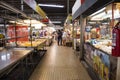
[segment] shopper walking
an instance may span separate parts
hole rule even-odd
[[[64,31],[62,37],[63,46],[67,45],[66,44],[66,41],[67,35],[66,31]]]
[[[60,30],[58,30],[57,35],[58,33],[58,37],[57,41],[58,45],[62,45],[62,31]]]

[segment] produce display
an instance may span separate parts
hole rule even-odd
[[[32,47],[36,47],[45,42],[47,40],[45,39],[38,39],[34,41],[32,41]],[[16,43],[20,46],[27,47],[31,47],[31,41],[26,41],[24,42],[18,42]]]

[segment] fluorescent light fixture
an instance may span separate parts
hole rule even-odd
[[[42,25],[40,24],[33,24],[30,26],[34,26],[36,30],[37,29],[41,29]]]
[[[37,23],[39,24],[32,24],[30,25],[35,27],[35,29],[42,29],[40,28],[46,26],[46,25],[42,23]]]
[[[23,22],[16,22],[16,24],[29,25],[30,25],[30,22],[32,26],[46,26],[46,25],[39,21],[35,20],[31,20],[31,22],[28,18],[28,20],[24,20]],[[15,23],[15,21],[8,21],[11,23]]]
[[[52,7],[63,8],[64,6],[63,5],[59,5],[49,4],[37,4],[40,6]]]
[[[104,11],[106,8],[105,7],[101,9],[89,16],[91,17],[96,15]]]
[[[0,28],[2,26],[3,28],[4,24],[0,24]],[[6,27],[9,26],[7,23]]]
[[[106,14],[106,12],[103,12],[92,17],[91,20],[102,20],[108,18],[112,19],[112,10],[108,10]],[[120,14],[119,9],[118,9],[114,11],[115,15],[114,13],[114,19],[120,18]]]
[[[87,22],[91,24],[96,24],[96,22]]]
[[[91,20],[103,20],[103,16],[107,15],[105,14],[107,13],[103,12],[99,14],[92,17]]]
[[[118,9],[116,10],[114,10],[114,19],[119,18],[120,18],[120,10]],[[112,19],[112,10],[108,10],[107,13],[108,14],[104,16],[103,19],[108,18]]]
[[[50,21],[53,23],[61,23],[61,21]]]
[[[34,24],[39,24],[40,22],[41,21],[33,20],[29,21],[31,20],[24,20],[24,23],[31,24],[29,23]]]
[[[11,23],[15,23],[19,25],[29,25],[26,23],[13,21],[8,21]]]
[[[11,23],[15,23],[15,21],[8,21]]]

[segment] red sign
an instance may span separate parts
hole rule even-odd
[[[86,0],[81,0],[81,4],[83,4],[85,1]]]
[[[47,18],[45,18],[40,21],[42,22],[49,22],[49,19]]]
[[[16,40],[14,38],[17,38],[17,41],[28,41],[28,26],[17,26],[13,27],[15,26],[9,26],[7,29],[7,34],[9,38],[13,38],[13,39],[8,40],[11,42],[14,42]],[[15,30],[15,27],[16,27],[16,32]],[[21,37],[21,38],[20,39],[20,37]]]

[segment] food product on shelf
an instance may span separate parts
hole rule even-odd
[[[89,42],[95,47],[102,50],[103,51],[108,52],[106,53],[111,54],[112,47],[111,44],[112,46],[112,41],[110,40],[96,40],[98,41],[94,40],[90,41],[91,40],[87,41],[89,40],[86,41]]]
[[[4,35],[2,34],[0,34],[0,39],[4,38]]]
[[[0,51],[4,49],[3,47],[0,47]]]
[[[32,47],[30,46],[35,47],[36,47],[41,44],[45,42],[47,40],[45,39],[38,39],[34,41],[33,40],[31,45],[31,41],[20,42],[16,43],[20,46],[27,47]]]

